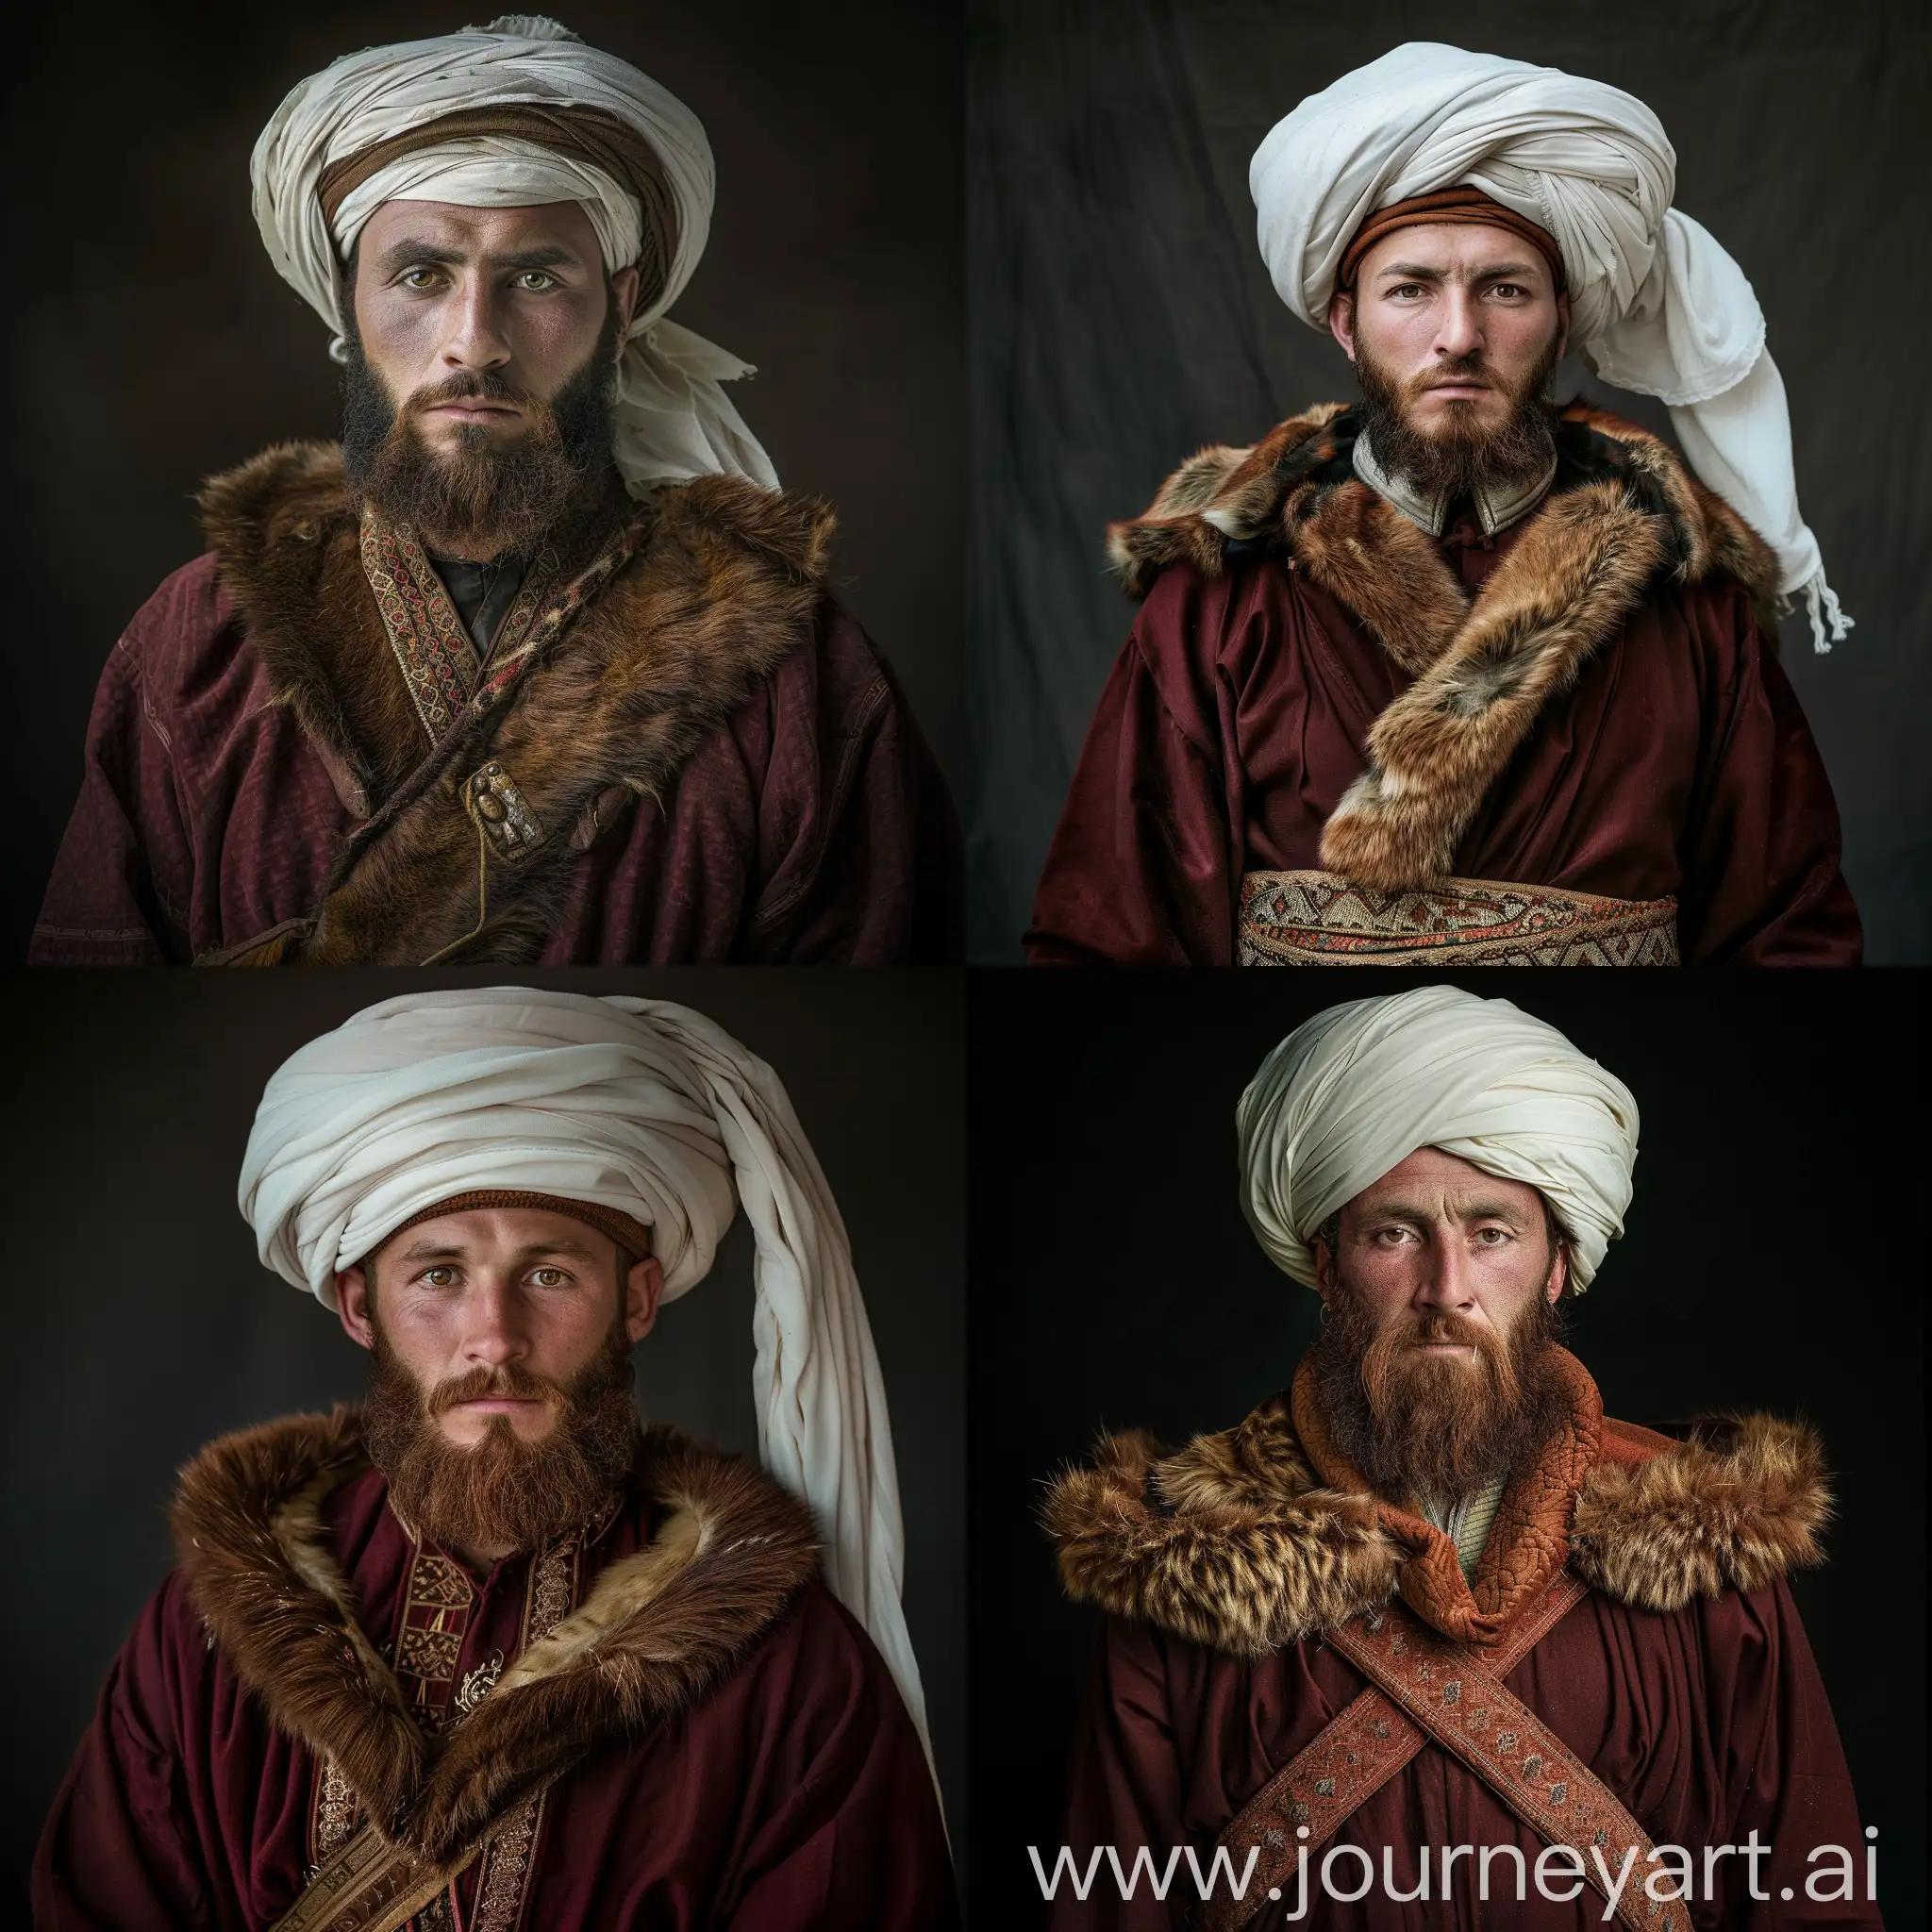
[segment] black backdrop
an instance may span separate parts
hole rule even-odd
[[[1598,1379],[1608,1413],[1640,1423],[1740,1407],[1808,1417],[1823,1432],[1840,1499],[1825,1568],[1792,1578],[1868,1823],[1880,1828],[1880,1902],[1891,1927],[1924,1925],[1924,1303],[1929,1280],[1922,974],[1607,975],[1542,974],[1510,978],[1507,996],[1556,1024],[1630,1084],[1641,1107],[1641,1146],[1627,1232],[1574,1313],[1572,1346]],[[1317,1297],[1273,1268],[1238,1208],[1233,1108],[1270,1047],[1322,1006],[1363,992],[1323,976],[1261,974],[979,974],[972,980],[969,1625],[977,1712],[971,1741],[974,1902],[986,1924],[1024,1928],[1041,1911],[1025,1848],[1035,1843],[1051,1871],[1075,1706],[1100,1620],[1059,1597],[1051,1547],[1036,1523],[1041,1483],[1107,1427],[1144,1426],[1170,1442],[1232,1424],[1288,1379],[1316,1328]],[[1494,977],[1457,982],[1493,995]]]
[[[261,1083],[293,1048],[407,983],[378,971],[319,975],[13,974],[0,1028],[5,1104],[0,1129],[0,1216],[9,1226],[9,1397],[1,1432],[0,1547],[8,1554],[0,1651],[9,1660],[5,1746],[0,1752],[0,1924],[25,1922],[25,1872],[43,1818],[119,1643],[172,1561],[163,1513],[176,1467],[219,1432],[360,1394],[368,1362],[327,1311],[262,1269],[235,1203],[236,1178]],[[526,974],[523,983],[678,1000],[710,1016],[778,1070],[849,1228],[890,1402],[907,1526],[905,1594],[956,1851],[964,1850],[964,1010],[958,974],[724,971]],[[751,1386],[751,1239],[741,1218],[707,1280],[670,1306],[635,1357],[644,1413],[755,1457],[758,1430]],[[408,974],[407,988],[490,984],[495,975],[478,972]]]
[[[1929,285],[1923,250],[1904,242],[1924,173],[1920,139],[1932,68],[1922,0],[1465,0],[1449,11],[1418,0],[970,0],[968,128],[971,455],[974,514],[968,701],[972,743],[973,959],[1012,958],[1078,746],[1132,609],[1102,568],[1105,522],[1138,511],[1178,461],[1207,441],[1244,443],[1311,401],[1354,394],[1341,350],[1296,321],[1275,297],[1257,251],[1246,164],[1263,133],[1302,97],[1406,40],[1437,40],[1563,68],[1624,87],[1655,108],[1678,150],[1678,200],[1739,259],[1759,295],[1790,402],[1801,501],[1856,629],[1829,658],[1814,658],[1802,615],[1785,621],[1783,656],[1823,751],[1843,817],[1845,865],[1874,961],[1932,960],[1932,791],[1918,740],[1932,710],[1932,584],[1923,563],[1932,490],[1931,394],[1920,328]],[[1595,398],[1667,434],[1663,407],[1590,382]],[[1574,359],[1558,375],[1559,395],[1586,386]]]
[[[249,214],[248,152],[288,89],[343,52],[491,18],[492,0],[320,0],[273,7],[251,0],[92,0],[33,8],[9,39],[0,150],[8,186],[0,225],[15,278],[7,314],[5,574],[15,587],[0,660],[16,724],[0,772],[0,962],[20,958],[79,780],[82,736],[94,684],[116,636],[162,578],[202,550],[191,499],[201,479],[283,438],[337,434],[338,392],[324,325],[272,269]],[[729,7],[558,0],[563,24],[668,85],[705,123],[717,160],[718,202],[708,251],[674,316],[759,367],[730,391],[787,485],[827,495],[841,516],[834,567],[840,591],[902,676],[919,722],[958,785],[962,766],[963,544],[961,23],[951,0],[741,0]]]

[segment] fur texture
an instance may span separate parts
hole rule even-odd
[[[1402,1592],[1418,1610],[1405,1573],[1439,1533],[1365,1492],[1324,1481],[1293,1420],[1295,1406],[1287,1393],[1273,1398],[1235,1429],[1205,1437],[1168,1456],[1145,1434],[1103,1436],[1091,1466],[1068,1471],[1051,1484],[1043,1513],[1070,1597],[1232,1655],[1253,1657],[1334,1627]],[[1676,1611],[1697,1596],[1760,1588],[1788,1570],[1823,1561],[1819,1533],[1831,1513],[1821,1443],[1807,1426],[1758,1414],[1707,1427],[1684,1445],[1613,1423],[1605,1424],[1602,1451],[1550,1508],[1502,1510],[1476,1581],[1521,1570],[1534,1590],[1563,1561],[1606,1596],[1646,1609]],[[1567,1542],[1546,1550],[1551,1517],[1571,1519]]]
[[[615,489],[580,532],[566,575],[585,566],[602,538],[632,516],[648,525],[641,550],[565,630],[556,650],[526,672],[506,706],[469,732],[454,727],[448,774],[406,806],[333,888],[310,924],[284,938],[273,956],[319,963],[417,964],[462,939],[477,923],[478,836],[454,788],[488,758],[505,765],[546,832],[542,845],[514,867],[491,860],[488,924],[459,950],[463,961],[525,961],[539,954],[568,890],[571,857],[639,797],[666,798],[684,760],[811,637],[825,585],[834,516],[820,499],[762,490],[738,477],[715,476],[660,489],[637,505]],[[200,499],[205,527],[250,641],[349,808],[362,816],[380,808],[424,761],[427,745],[362,570],[357,512],[343,486],[340,450],[322,444],[284,444],[208,483]]]
[[[579,1610],[507,1669],[491,1694],[432,1749],[409,1716],[395,1679],[358,1624],[352,1594],[328,1545],[320,1508],[327,1491],[366,1466],[356,1410],[339,1407],[330,1417],[295,1417],[219,1440],[184,1470],[173,1514],[178,1554],[199,1610],[225,1657],[283,1730],[337,1763],[370,1818],[390,1837],[436,1860],[449,1857],[541,1782],[607,1739],[689,1709],[774,1622],[815,1568],[817,1543],[808,1510],[758,1469],[702,1449],[666,1428],[647,1431],[641,1457],[643,1487],[667,1514],[649,1546],[598,1573]]]
[[[1328,404],[1281,425],[1252,449],[1207,448],[1180,467],[1143,516],[1109,527],[1108,557],[1129,591],[1143,596],[1161,568],[1181,561],[1210,576],[1225,570],[1230,554],[1257,550],[1283,556],[1342,603],[1415,681],[1384,711],[1369,734],[1366,767],[1324,828],[1324,867],[1380,890],[1409,889],[1453,873],[1456,850],[1478,807],[1547,704],[1566,690],[1657,583],[1698,584],[1727,576],[1744,586],[1769,628],[1778,571],[1769,547],[1656,438],[1598,410],[1568,409],[1558,431],[1558,473],[1550,493],[1472,601],[1429,537],[1354,475],[1351,458],[1357,421],[1352,411]]]

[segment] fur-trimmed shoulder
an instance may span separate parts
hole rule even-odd
[[[668,800],[681,768],[702,743],[815,637],[826,600],[835,516],[824,500],[720,475],[658,487],[633,503],[610,473],[602,496],[556,534],[567,575],[582,570],[629,524],[635,550],[492,710],[463,713],[432,751],[362,565],[359,512],[344,482],[340,448],[313,443],[281,445],[207,483],[200,503],[225,590],[278,703],[290,708],[350,813],[365,821],[420,774],[426,757],[471,759],[401,808],[292,936],[278,940],[273,957],[323,964],[415,964],[429,957],[521,962],[538,957],[568,898],[576,857],[644,798]],[[488,757],[507,767],[542,835],[541,849],[492,882],[486,919],[477,902],[478,836],[455,789]]]
[[[369,1817],[390,1837],[434,1859],[449,1855],[506,1808],[604,1740],[690,1709],[771,1628],[815,1571],[818,1541],[808,1510],[761,1471],[658,1426],[641,1437],[635,1480],[661,1517],[648,1545],[599,1572],[578,1610],[510,1665],[487,1699],[432,1748],[410,1718],[396,1680],[359,1627],[352,1591],[329,1545],[321,1507],[331,1489],[365,1466],[358,1411],[341,1407],[328,1416],[297,1416],[217,1441],[185,1468],[172,1513],[178,1557],[194,1603],[224,1657],[283,1730],[338,1765]]]
[[[1184,561],[1210,577],[1224,569],[1229,544],[1271,546],[1307,562],[1302,551],[1324,535],[1307,525],[1317,511],[1328,509],[1332,492],[1355,480],[1350,458],[1357,427],[1351,406],[1328,402],[1287,420],[1251,447],[1210,445],[1187,460],[1169,477],[1142,515],[1109,525],[1107,542],[1109,562],[1130,594],[1143,597],[1161,568]],[[1762,617],[1770,618],[1777,589],[1778,566],[1769,546],[1728,504],[1700,481],[1661,439],[1608,412],[1579,404],[1564,409],[1558,445],[1570,459],[1551,493],[1612,475],[1628,486],[1638,507],[1671,518],[1678,533],[1674,576],[1691,584],[1728,575],[1746,590]],[[1365,506],[1336,503],[1335,509],[1358,520]]]
[[[1296,1435],[1287,1395],[1273,1397],[1236,1429],[1200,1438],[1171,1455],[1142,1433],[1102,1436],[1090,1466],[1067,1471],[1051,1483],[1042,1513],[1070,1598],[1233,1655],[1253,1657],[1333,1627],[1393,1596],[1410,1552],[1382,1525],[1373,1496],[1323,1487]],[[1757,1414],[1704,1425],[1687,1444],[1607,1420],[1605,1451],[1576,1489],[1567,1560],[1577,1574],[1615,1601],[1660,1612],[1683,1609],[1696,1597],[1758,1589],[1790,1570],[1823,1561],[1820,1534],[1832,1510],[1821,1443],[1807,1426]]]

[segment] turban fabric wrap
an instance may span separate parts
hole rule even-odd
[[[1493,1174],[1534,1186],[1547,1200],[1571,1241],[1573,1291],[1581,1293],[1594,1277],[1631,1198],[1639,1126],[1638,1108],[1629,1089],[1550,1025],[1509,1004],[1442,986],[1330,1007],[1274,1048],[1241,1096],[1237,1112],[1243,1210],[1259,1242],[1277,1266],[1307,1286],[1316,1285],[1310,1236],[1344,1205],[1422,1147],[1435,1147]]]
[[[1606,381],[1664,401],[1691,468],[1769,543],[1779,560],[1781,591],[1805,598],[1817,648],[1824,651],[1851,626],[1826,581],[1818,544],[1799,512],[1786,391],[1765,345],[1765,319],[1742,269],[1702,225],[1674,206],[1675,154],[1656,114],[1628,92],[1556,70],[1429,42],[1409,42],[1304,100],[1266,136],[1250,163],[1260,250],[1278,295],[1301,320],[1323,330],[1349,244],[1375,212],[1454,187],[1473,187],[1556,241],[1572,303],[1572,340]]]
[[[264,1264],[334,1307],[336,1276],[439,1202],[500,1190],[581,1203],[647,1227],[670,1301],[699,1283],[741,1203],[755,1238],[755,1378],[761,1458],[776,1479],[813,1507],[824,1535],[826,1582],[878,1645],[924,1741],[924,1693],[901,1604],[904,1536],[887,1401],[844,1227],[822,1170],[774,1072],[706,1017],[674,1003],[503,987],[412,993],[380,1003],[296,1052],[268,1081],[244,1156],[238,1194]]]
[[[584,208],[597,235],[606,274],[641,264],[640,300],[619,367],[614,458],[632,493],[709,474],[736,474],[775,489],[774,469],[720,385],[754,373],[748,364],[666,318],[704,253],[714,198],[713,158],[701,124],[685,105],[626,62],[591,47],[546,18],[509,14],[483,28],[352,53],[299,85],[280,103],[250,158],[255,218],[275,266],[337,334],[332,354],[343,355],[342,267],[366,221],[384,201],[411,198],[472,207],[521,207],[573,200]]]

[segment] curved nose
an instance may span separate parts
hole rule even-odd
[[[440,351],[441,361],[448,371],[466,370],[479,374],[500,368],[510,359],[511,352],[499,311],[499,297],[485,275],[466,270],[446,310],[448,325]]]
[[[1456,283],[1445,284],[1439,318],[1439,326],[1434,346],[1436,354],[1445,359],[1464,358],[1479,354],[1485,344],[1478,299],[1470,289]]]

